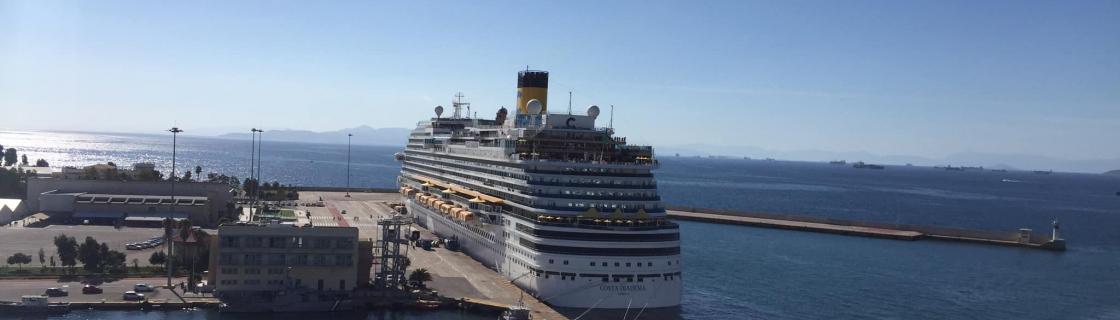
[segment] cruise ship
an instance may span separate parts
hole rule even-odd
[[[599,106],[589,106],[583,114],[548,112],[548,71],[525,70],[518,73],[516,108],[500,108],[493,119],[476,118],[462,111],[471,107],[457,96],[449,116],[442,106],[435,107],[435,117],[420,122],[410,135],[406,149],[396,156],[403,164],[398,180],[405,205],[416,222],[444,238],[455,239],[463,251],[481,263],[503,274],[509,281],[553,307],[594,309],[663,308],[680,306],[682,281],[678,225],[668,220],[652,173],[659,165],[650,146],[628,145],[625,137],[616,137],[611,126],[602,127]]]

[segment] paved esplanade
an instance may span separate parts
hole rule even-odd
[[[478,299],[509,305],[516,304],[522,296],[522,290],[511,284],[506,278],[462,253],[439,248],[429,251],[409,247],[406,252],[411,261],[410,270],[425,268],[432,274],[433,279],[427,286],[447,297]],[[363,239],[376,239],[379,230],[376,224],[377,219],[388,216],[394,212],[384,203],[401,201],[401,196],[396,193],[352,193],[350,198],[345,197],[345,193],[337,192],[300,192],[300,201],[317,201],[321,197],[326,203],[326,207],[303,207],[299,209],[308,211],[314,226],[327,226],[346,225],[359,228],[359,236]],[[526,293],[523,301],[534,313],[534,319],[567,319],[565,317]],[[415,224],[411,224],[412,230],[420,230],[424,239],[435,239],[434,235]]]

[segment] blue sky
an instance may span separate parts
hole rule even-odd
[[[551,110],[566,110],[567,91],[572,91],[577,112],[590,104],[616,105],[615,126],[633,141],[657,145],[711,144],[753,146],[776,150],[862,151],[934,157],[965,151],[1029,154],[1075,159],[1120,158],[1120,2],[1114,1],[573,1],[408,1],[396,3],[271,1],[207,1],[186,3],[145,1],[0,1],[0,128],[156,132],[174,124],[196,133],[214,133],[251,127],[329,130],[358,126],[410,127],[461,90],[480,115],[491,116],[498,106],[514,104],[516,72],[528,66],[551,71]]]

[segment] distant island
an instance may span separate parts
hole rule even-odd
[[[364,125],[359,127],[330,131],[314,132],[316,131],[283,129],[277,130],[266,130],[263,135],[265,141],[278,141],[335,144],[347,144],[347,134],[353,134],[352,141],[354,145],[401,146],[406,144],[410,130],[403,128],[374,128]],[[247,129],[245,133],[228,133],[216,136],[220,138],[241,139],[251,139],[250,134]]]
[[[1116,170],[1113,170],[1105,172],[1104,174],[1119,175],[1120,175],[1120,169]]]

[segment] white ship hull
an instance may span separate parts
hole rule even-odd
[[[625,257],[589,257],[535,253],[530,261],[518,263],[516,258],[526,250],[520,247],[521,253],[509,252],[501,234],[501,226],[491,225],[489,229],[494,240],[490,240],[472,231],[461,222],[450,219],[406,198],[407,209],[416,217],[418,223],[441,237],[459,239],[461,250],[481,263],[496,270],[532,295],[552,306],[568,308],[625,309],[657,308],[676,307],[680,305],[681,281],[679,266],[667,269],[676,270],[675,276],[643,278],[640,282],[623,280],[615,281],[613,276],[618,272],[605,271],[603,267],[590,267],[585,261],[638,261],[650,260]],[[567,264],[573,276],[551,275],[534,277],[532,269],[543,269],[537,264],[549,261],[581,261]],[[660,265],[679,264],[679,256],[667,256],[656,262]],[[665,271],[660,267],[654,267],[646,274],[660,274]],[[509,247],[519,246],[514,240],[510,240]],[[599,275],[608,275],[607,282]],[[517,220],[524,225],[532,222]],[[574,266],[583,266],[583,271]]]

